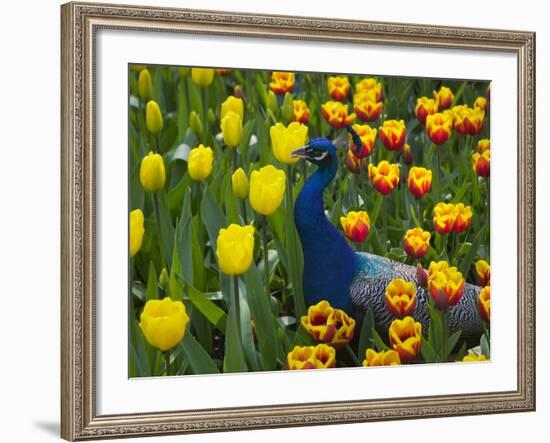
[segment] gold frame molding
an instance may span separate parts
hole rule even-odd
[[[62,139],[61,216],[61,296],[61,436],[70,441],[113,437],[205,432],[432,417],[527,411],[535,410],[535,33],[527,32],[327,19],[133,6],[81,3],[69,3],[61,6]],[[455,48],[510,52],[517,55],[518,63],[518,300],[518,390],[504,392],[289,405],[97,416],[95,405],[95,153],[95,103],[94,50],[95,32],[101,28],[164,32],[175,32],[327,41],[419,46],[434,48]]]

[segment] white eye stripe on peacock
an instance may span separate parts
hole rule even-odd
[[[327,152],[329,151],[322,151],[318,149],[312,148],[307,148],[306,151],[307,156],[311,159],[318,161],[320,161],[327,157],[329,153]]]

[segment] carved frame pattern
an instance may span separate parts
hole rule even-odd
[[[535,410],[535,34],[530,32],[480,29],[267,15],[84,3],[68,3],[61,7],[62,26],[61,57],[62,87],[62,189],[61,228],[62,234],[61,367],[62,387],[61,398],[61,436],[70,441],[99,438],[218,431],[357,422],[524,411]],[[158,32],[179,32],[312,40],[473,49],[512,52],[518,56],[518,374],[518,389],[511,392],[289,405],[101,416],[95,414],[95,285],[95,218],[94,122],[95,118],[94,35],[99,27]]]

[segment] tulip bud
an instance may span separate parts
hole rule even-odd
[[[207,115],[208,122],[211,126],[212,125],[216,122],[216,117],[214,111],[210,108],[209,107]]]
[[[165,167],[163,158],[160,154],[151,152],[143,158],[140,168],[140,180],[144,189],[149,192],[156,192],[162,189],[164,185],[166,176],[165,171]]]
[[[289,92],[286,92],[285,94],[283,103],[282,108],[282,116],[285,121],[291,121],[293,117],[294,113],[293,101],[292,96]]]
[[[228,111],[222,119],[221,122],[221,129],[223,137],[224,143],[231,149],[237,148],[242,141],[243,135],[243,127],[242,120],[239,114],[232,111]]]
[[[129,247],[130,251],[130,256],[132,257],[140,250],[145,230],[144,227],[144,217],[143,213],[139,208],[130,212],[130,225],[129,229],[130,233]]]
[[[411,146],[407,143],[405,143],[403,147],[403,160],[405,164],[410,165],[414,162],[414,155]]]
[[[138,92],[141,99],[145,101],[151,99],[152,95],[152,81],[150,73],[148,69],[144,69],[140,71],[138,79]]]
[[[237,98],[243,99],[244,98],[244,94],[241,86],[240,85],[236,85],[234,86],[233,95]]]
[[[193,110],[189,115],[189,126],[193,132],[198,138],[202,134],[203,129],[201,120],[197,113]]]
[[[353,153],[351,150],[348,150],[346,157],[346,165],[349,171],[355,174],[359,174],[361,169],[361,159],[357,158]]]
[[[154,100],[150,100],[146,106],[146,126],[151,134],[156,135],[162,130],[163,126],[163,117],[159,105]]]
[[[272,115],[277,115],[279,108],[278,102],[276,94],[272,91],[269,91],[267,101],[267,108],[274,114]]]
[[[229,96],[221,105],[220,120],[224,120],[223,119],[227,113],[232,111],[240,116],[241,120],[244,120],[244,104],[242,99],[234,96]]]
[[[416,272],[418,284],[422,287],[427,287],[427,274],[423,267],[421,263],[417,263]]]
[[[209,86],[212,82],[214,78],[215,73],[215,69],[203,68],[191,68],[191,75],[193,83],[194,83],[201,88],[205,88]]]
[[[247,198],[249,193],[249,183],[248,178],[246,174],[242,168],[238,168],[232,175],[231,179],[232,181],[232,189],[234,194],[239,198],[243,200]]]
[[[162,289],[166,290],[168,289],[169,281],[169,276],[168,272],[166,268],[163,268],[159,277],[159,283]]]

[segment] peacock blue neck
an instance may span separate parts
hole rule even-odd
[[[334,157],[330,163],[321,166],[306,182],[297,198],[295,205],[295,223],[301,240],[304,258],[303,284],[306,303],[309,306],[323,300],[327,300],[334,307],[345,310],[351,314],[352,308],[349,289],[358,270],[359,259],[356,253],[350,248],[342,234],[330,223],[325,214],[323,200],[323,193],[328,184],[334,179],[338,166],[337,161]]]

